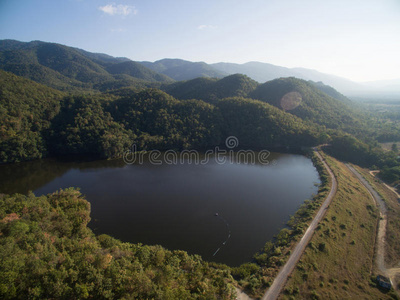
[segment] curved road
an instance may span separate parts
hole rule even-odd
[[[385,243],[386,233],[387,219],[387,207],[382,199],[369,183],[358,171],[348,164],[345,165],[356,175],[359,180],[367,189],[371,195],[378,207],[380,211],[380,218],[378,228],[377,240],[376,251],[376,262],[377,266],[381,273],[388,277],[397,284],[395,280],[394,280],[397,275],[400,274],[400,268],[392,268],[388,269],[385,267],[385,263],[384,259],[385,255]],[[398,193],[389,186],[382,182],[383,184],[398,196]],[[395,291],[400,292],[398,287],[394,285]]]
[[[362,175],[354,168],[350,165],[346,164],[347,168],[355,175],[362,185],[366,188],[379,209],[380,211],[380,217],[378,225],[377,241],[376,250],[376,261],[378,269],[384,274],[387,275],[387,270],[385,267],[384,259],[385,253],[385,247],[384,249],[386,232],[387,218],[387,208],[383,200]]]
[[[337,187],[337,182],[335,177],[333,173],[329,167],[325,162],[320,154],[316,150],[315,152],[316,154],[322,162],[324,166],[330,175],[332,184],[331,189],[329,194],[321,206],[318,212],[311,223],[300,241],[296,246],[285,265],[281,269],[278,274],[270,288],[266,292],[262,298],[262,300],[268,300],[277,299],[283,287],[287,280],[289,275],[291,274],[305,249],[311,239],[314,232],[318,224],[324,216],[327,209],[336,193]]]

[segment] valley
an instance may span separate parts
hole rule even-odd
[[[396,189],[400,179],[399,151],[395,145],[400,141],[399,113],[395,106],[372,106],[353,101],[329,85],[329,78],[309,70],[280,68],[272,65],[248,64],[210,64],[168,59],[153,62],[136,62],[129,59],[91,52],[54,43],[1,40],[0,47],[0,239],[0,297],[13,299],[26,295],[32,298],[78,298],[235,299],[237,288],[254,298],[260,298],[271,288],[280,269],[291,259],[297,244],[312,223],[316,230],[303,245],[304,253],[296,258],[288,279],[281,282],[282,290],[278,297],[285,299],[315,299],[342,298],[397,299],[400,227],[400,207],[396,195],[379,180]],[[179,166],[129,165],[121,159],[134,148],[137,153],[197,153],[202,155],[216,149],[249,155],[259,153],[271,155],[269,165],[236,164],[195,166],[185,163]],[[377,286],[376,277],[381,271],[376,265],[375,251],[379,211],[369,193],[344,163],[355,168],[379,194],[387,206],[387,215],[384,263],[395,285],[389,292]],[[330,205],[323,204],[334,184],[329,173],[312,149],[317,146],[337,181],[337,191]],[[183,222],[179,230],[168,231],[168,226],[177,226],[177,219]],[[215,236],[207,243],[201,242],[214,230]],[[321,207],[325,213],[322,219],[314,219]],[[213,257],[221,243],[220,260]],[[368,170],[380,170],[376,178],[371,176]],[[266,77],[266,68],[279,76]],[[223,258],[225,249],[231,257]],[[236,145],[227,143],[229,137]]]

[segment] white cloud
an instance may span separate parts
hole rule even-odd
[[[119,15],[126,16],[130,14],[137,14],[137,11],[135,7],[134,6],[124,5],[112,3],[113,4],[108,4],[104,6],[100,6],[99,9],[100,10],[107,14],[112,15]]]
[[[204,25],[200,25],[196,28],[200,30],[211,29],[215,29],[216,27],[217,26],[210,25],[206,25],[202,24]]]

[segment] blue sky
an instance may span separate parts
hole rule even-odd
[[[400,78],[400,0],[240,0],[204,0],[200,1],[184,0],[163,1],[149,0],[58,0],[0,0],[0,39],[14,39],[24,41],[39,40],[59,43],[84,49],[89,51],[106,53],[115,56],[124,56],[137,61],[145,60],[152,61],[164,58],[179,58],[193,61],[242,63],[250,61],[260,61],[288,67],[306,67],[358,81],[379,80]]]

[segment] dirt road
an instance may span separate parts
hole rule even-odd
[[[268,300],[277,299],[281,291],[289,276],[292,272],[312,237],[313,234],[318,224],[322,219],[336,192],[337,186],[337,182],[333,173],[329,167],[325,162],[320,154],[316,150],[315,153],[323,163],[331,178],[332,186],[329,194],[321,206],[318,212],[311,223],[300,241],[296,246],[285,265],[281,269],[278,274],[270,288],[266,292],[262,298],[262,300]]]
[[[377,244],[376,251],[376,261],[378,269],[384,274],[388,273],[385,267],[384,258],[385,252],[384,248],[386,232],[387,216],[387,209],[385,204],[383,200],[367,181],[363,178],[361,174],[357,171],[350,165],[346,164],[347,168],[356,176],[361,183],[368,191],[379,209],[380,213],[380,218],[378,226]]]
[[[369,172],[372,176],[376,177],[380,182],[381,183],[384,185],[390,190],[400,199],[400,195],[395,188],[392,187],[388,185],[377,177],[375,176],[381,171],[377,170],[373,170]]]
[[[377,266],[381,273],[387,277],[391,278],[392,282],[395,282],[395,276],[400,273],[400,268],[396,268],[386,269],[384,260],[385,254],[385,240],[386,236],[387,214],[387,209],[386,205],[382,199],[378,194],[367,181],[363,178],[361,174],[350,165],[346,164],[346,165],[355,175],[359,180],[367,189],[371,195],[380,211],[380,218],[378,226],[378,230],[376,250],[376,260]],[[391,190],[397,195],[398,194],[387,186]]]
[[[250,297],[241,290],[238,288],[236,288],[237,295],[236,300],[252,300],[254,299]]]

